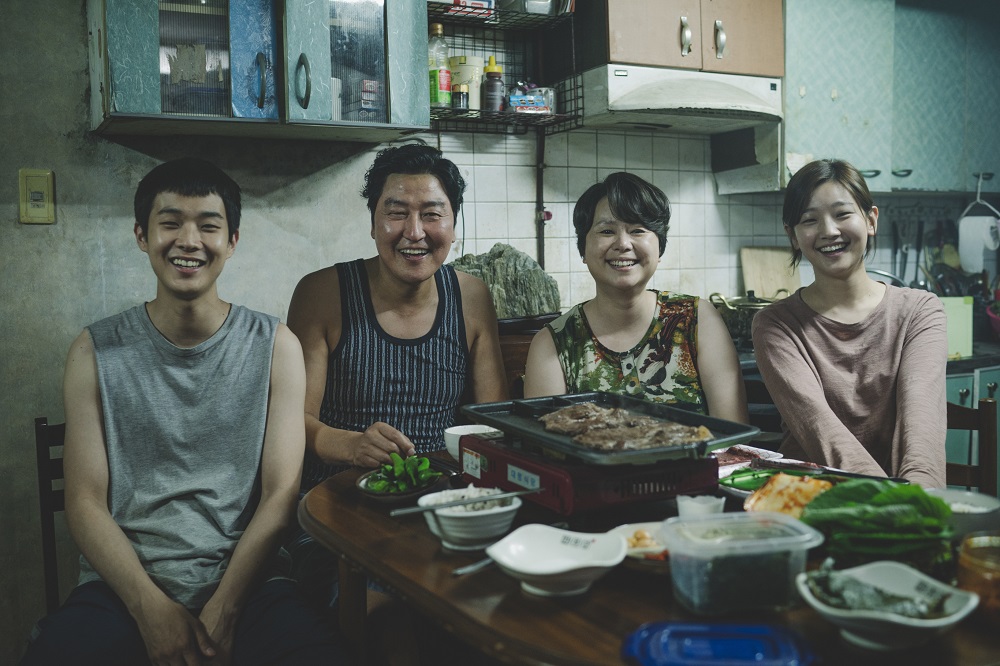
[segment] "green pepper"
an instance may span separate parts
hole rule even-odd
[[[405,460],[404,466],[407,476],[411,482],[415,485],[417,484],[416,474],[419,461],[417,457],[411,456]]]
[[[390,456],[392,463],[392,473],[397,478],[401,478],[404,474],[404,466],[405,464],[403,460],[396,452],[391,452]]]
[[[429,469],[430,465],[430,460],[426,457],[419,457],[418,462],[417,471],[423,471]]]
[[[375,478],[374,476],[369,479],[368,487],[372,492],[381,493],[386,492],[389,486],[389,482],[382,478]]]

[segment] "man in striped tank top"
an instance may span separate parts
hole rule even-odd
[[[456,423],[457,409],[463,404],[507,400],[495,309],[483,281],[444,265],[453,241],[465,183],[456,165],[431,146],[408,144],[381,150],[366,175],[362,196],[367,199],[376,256],[335,265],[304,276],[295,290],[289,310],[289,326],[302,342],[306,368],[306,452],[301,491],[350,466],[373,468],[390,461],[391,452],[405,456],[444,449],[444,430]],[[336,560],[304,532],[291,547],[301,588],[319,594],[321,604],[335,600]],[[369,608],[379,608],[382,619],[373,625],[395,627],[392,640],[372,641],[373,648],[410,651],[416,633],[407,619],[385,615],[400,610],[379,592],[370,589]]]
[[[305,276],[295,290],[289,310],[289,325],[303,343],[307,380],[306,409],[307,451],[302,485],[304,491],[347,466],[375,467],[390,461],[390,452],[405,456],[444,449],[443,431],[454,424],[459,405],[507,399],[495,310],[488,289],[481,280],[443,265],[455,240],[455,226],[465,185],[457,166],[432,147],[415,143],[381,150],[367,173],[363,193],[371,213],[371,235],[378,251],[375,257],[337,264]]]

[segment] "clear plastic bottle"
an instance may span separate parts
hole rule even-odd
[[[482,111],[495,112],[503,111],[505,90],[502,78],[502,68],[496,63],[495,56],[489,56],[488,64],[483,69],[485,76],[483,83],[482,106]]]
[[[447,44],[443,36],[443,26],[439,23],[432,23],[430,27],[430,36],[428,44],[428,58],[430,93],[430,107],[435,108],[447,108],[451,106],[451,74],[448,63],[449,52]]]

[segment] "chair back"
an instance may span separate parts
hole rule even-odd
[[[761,377],[757,376],[744,377],[744,383],[751,425],[759,428],[764,433],[782,433],[781,421],[781,416],[774,404],[774,401]]]
[[[46,611],[50,614],[59,607],[59,593],[57,556],[55,536],[55,513],[64,510],[63,469],[63,446],[65,435],[65,424],[48,424],[46,417],[37,417],[35,421],[35,435],[41,528]]]
[[[978,465],[972,465],[970,452],[970,464],[946,463],[946,483],[950,485],[978,488],[979,492],[998,497],[997,439],[997,403],[994,399],[984,398],[979,400],[977,409],[948,402],[947,407],[947,429],[978,431]]]

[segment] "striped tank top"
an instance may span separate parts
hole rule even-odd
[[[456,411],[465,392],[469,358],[460,289],[454,269],[445,265],[435,274],[438,302],[434,323],[425,335],[414,339],[400,339],[387,334],[377,321],[372,303],[369,283],[363,260],[337,264],[342,308],[342,328],[340,340],[329,356],[327,380],[319,420],[332,427],[361,433],[376,421],[385,422],[409,437],[420,453],[444,449],[443,431],[455,423]],[[325,464],[312,454],[307,454],[303,471],[302,490],[308,490],[329,476],[349,467],[341,464]]]

